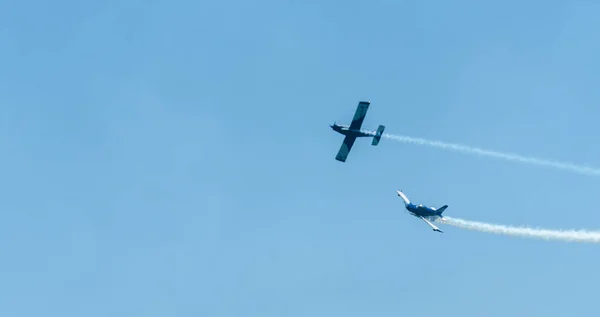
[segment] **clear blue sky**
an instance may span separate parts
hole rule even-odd
[[[600,166],[599,129],[600,79],[599,4],[590,1],[410,1],[117,1],[10,1],[0,4],[0,313],[4,316],[465,316],[578,316],[596,313],[600,246],[520,239],[443,227],[444,235],[433,233],[426,224],[406,214],[394,190],[403,189],[413,201],[436,206],[448,204],[448,216],[516,225],[600,229],[598,202],[599,178],[403,144],[384,139],[377,148],[364,139],[358,140],[345,164],[333,160],[343,138],[328,127],[331,122],[349,123],[359,99],[373,102],[363,126],[373,129],[383,123],[389,132]]]

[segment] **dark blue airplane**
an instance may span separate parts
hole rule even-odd
[[[444,219],[442,214],[449,205],[445,205],[437,209],[432,207],[428,207],[421,204],[417,205],[412,204],[405,194],[401,190],[397,190],[397,194],[402,198],[405,204],[405,208],[409,211],[410,214],[423,220],[433,228],[433,231],[444,233],[430,221],[434,221],[439,218]]]
[[[333,130],[341,134],[345,135],[343,142],[337,154],[335,159],[342,162],[345,162],[350,151],[357,137],[373,137],[372,145],[374,146],[378,145],[382,134],[386,126],[380,125],[375,132],[371,131],[361,131],[361,127],[370,104],[370,101],[360,101],[357,107],[352,121],[350,126],[344,125],[339,125],[334,122],[334,124],[330,126]]]

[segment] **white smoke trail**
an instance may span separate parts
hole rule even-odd
[[[532,157],[527,157],[515,154],[498,152],[459,144],[448,143],[440,141],[397,135],[393,135],[384,133],[381,137],[394,140],[401,142],[419,145],[423,145],[440,149],[450,150],[470,154],[480,155],[494,158],[542,166],[555,168],[583,174],[587,175],[600,176],[600,169],[596,168],[544,159]],[[376,132],[368,132],[374,135]]]
[[[570,242],[579,242],[600,243],[600,232],[596,231],[576,230],[553,230],[523,227],[517,227],[486,223],[466,220],[448,217],[445,216],[444,219],[437,219],[437,222],[439,222],[461,228],[478,231],[505,235],[548,240],[560,240]]]

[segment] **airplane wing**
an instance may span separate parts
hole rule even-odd
[[[398,190],[397,191],[397,195],[401,197],[405,204],[405,205],[410,204],[410,200],[408,198],[402,191]]]
[[[349,127],[351,129],[356,130],[360,130],[366,114],[369,107],[370,103],[369,101],[360,101],[355,111],[355,113],[352,121]]]
[[[345,162],[348,155],[356,139],[356,137],[350,136],[346,136],[343,140],[343,142],[336,156],[336,160],[343,162]]]
[[[423,220],[424,220],[427,224],[433,228],[433,230],[438,232],[443,233],[443,231],[442,231],[436,226],[428,220],[425,218],[421,216],[418,216]]]

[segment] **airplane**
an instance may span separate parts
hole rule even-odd
[[[361,131],[361,127],[368,109],[370,105],[370,101],[360,101],[355,111],[354,116],[350,125],[338,125],[335,121],[330,127],[335,131],[341,134],[345,135],[343,142],[335,158],[337,161],[345,162],[350,151],[357,137],[373,137],[372,145],[374,146],[378,145],[382,134],[386,126],[380,125],[375,132],[371,131]]]
[[[400,190],[396,190],[398,195],[403,199],[406,208],[410,214],[423,220],[429,225],[434,229],[432,230],[437,232],[444,233],[437,227],[430,221],[434,221],[439,218],[444,219],[442,214],[449,205],[445,205],[439,208],[428,207],[421,204],[417,205],[412,204],[406,195]]]

